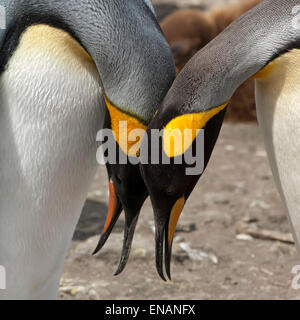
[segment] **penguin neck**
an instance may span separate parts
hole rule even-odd
[[[101,84],[107,97],[119,108],[130,113],[137,115],[146,122],[150,121],[164,95],[169,88],[165,85],[168,79],[170,86],[175,76],[175,68],[172,62],[170,51],[148,2],[131,0],[127,1],[109,1],[109,5],[104,1],[91,2],[87,1],[80,2],[73,0],[63,2],[48,0],[32,1],[24,0],[13,0],[8,3],[7,14],[7,26],[6,35],[17,28],[21,33],[27,27],[33,24],[47,24],[64,30],[77,40],[93,59],[98,69],[101,79]],[[159,66],[170,65],[170,74],[166,74]],[[161,55],[161,50],[170,54],[169,61],[165,55]],[[2,31],[2,40],[0,32],[0,46],[5,38]],[[157,51],[153,51],[154,46],[161,49]],[[152,54],[148,55],[151,49]]]
[[[300,49],[294,49],[280,56],[272,61],[264,68],[256,74],[255,73],[254,77],[257,83],[264,84],[264,87],[275,92],[279,94],[282,92],[290,96],[298,92],[294,88],[300,88],[300,80],[299,76],[300,72]]]
[[[284,53],[292,49],[300,47],[300,41],[299,30],[291,25],[293,19],[292,12],[293,8],[298,2],[295,0],[266,0],[239,18],[203,49],[199,53],[194,56],[177,78],[167,96],[166,100],[170,100],[170,104],[174,104],[172,100],[175,97],[181,101],[181,109],[184,112],[202,112],[221,105],[229,101],[236,89],[245,81],[257,73],[273,60]]]

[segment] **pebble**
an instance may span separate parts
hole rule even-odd
[[[255,154],[257,157],[261,157],[266,158],[267,156],[267,155],[266,151],[262,150],[258,150]]]
[[[237,240],[244,241],[250,241],[254,240],[252,236],[245,234],[238,234],[236,237]]]
[[[86,292],[86,288],[82,286],[63,286],[65,287],[60,287],[59,292],[62,293],[68,294],[72,296],[76,296],[79,293],[84,293]]]
[[[265,201],[259,200],[256,200],[252,201],[249,205],[250,208],[254,208],[258,207],[263,209],[267,209],[266,210],[271,208],[271,206],[267,203]]]
[[[91,289],[88,291],[88,295],[91,300],[99,300],[99,295],[97,293],[95,289]]]
[[[218,264],[218,259],[216,255],[212,253],[208,253],[203,251],[203,250],[191,248],[189,244],[184,242],[183,242],[179,244],[180,248],[185,252],[186,252],[191,260],[196,261],[210,260],[212,263],[217,264]]]
[[[231,145],[226,145],[225,148],[226,151],[230,152],[235,151],[235,146]]]
[[[134,251],[136,252],[134,252],[137,257],[144,258],[147,256],[147,250],[143,248],[139,248]]]

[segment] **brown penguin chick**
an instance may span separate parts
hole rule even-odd
[[[217,27],[212,17],[203,11],[194,9],[183,9],[175,12],[164,19],[161,24],[161,27],[172,50],[177,70],[178,73],[196,52],[197,52],[215,37],[217,36]]]
[[[213,19],[216,25],[218,33],[220,33],[228,26],[246,12],[251,9],[255,6],[263,1],[264,0],[243,0],[238,4],[216,7],[217,8],[211,10],[209,14]]]
[[[201,49],[226,28],[230,24],[240,16],[263,0],[245,0],[240,3],[235,5],[229,5],[216,8],[209,11],[204,11],[197,9],[182,9],[175,12],[164,19],[161,23],[161,27],[172,50],[178,74],[193,55]],[[256,116],[254,90],[254,80],[247,80],[235,93],[231,101],[231,108],[228,109],[226,119],[234,122],[243,121],[256,121]]]

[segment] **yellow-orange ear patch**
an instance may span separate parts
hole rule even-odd
[[[142,123],[137,119],[121,111],[112,104],[106,96],[105,98],[106,104],[110,114],[111,122],[111,127],[114,134],[116,140],[119,146],[126,155],[135,157],[138,156],[138,152],[140,148],[142,137],[146,130],[146,125]],[[138,134],[133,135],[133,131],[138,129],[139,131],[134,132]],[[134,141],[129,141],[129,139],[132,140],[137,139]],[[131,136],[133,136],[134,139],[131,139]]]
[[[297,74],[299,69],[298,67],[298,63],[300,58],[300,50],[298,49],[293,49],[281,55],[273,60],[262,69],[253,76],[251,77],[258,80],[264,79],[273,76],[277,77],[277,72],[279,72],[278,76],[283,78],[283,75],[287,73],[289,74],[295,71]]]
[[[266,78],[271,75],[273,71],[276,66],[276,65],[275,61],[273,61],[270,63],[254,75],[251,78],[255,80],[256,79],[262,79]]]
[[[204,112],[191,114],[185,114],[174,119],[169,122],[164,129],[163,137],[163,141],[164,151],[169,158],[179,156],[185,153],[192,144],[199,132],[199,130],[203,129],[209,120],[216,115],[227,106],[229,102],[220,106]]]

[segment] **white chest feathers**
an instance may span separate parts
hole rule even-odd
[[[273,173],[276,183],[288,209],[290,219],[299,245],[300,243],[300,50],[295,49],[276,59],[270,64],[259,74],[259,78],[256,82],[256,99],[259,122],[263,132],[266,147],[269,157]]]
[[[96,160],[96,135],[98,130],[102,128],[104,113],[104,106],[99,77],[95,64],[81,46],[65,32],[45,25],[31,26],[23,33],[18,47],[9,62],[8,69],[0,76],[0,256],[0,264],[7,269],[7,291],[0,292],[0,299],[8,297],[19,298],[50,298],[56,295],[60,273],[65,255],[97,165]]]

